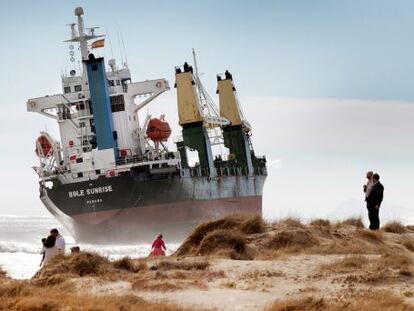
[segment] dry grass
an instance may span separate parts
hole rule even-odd
[[[400,234],[407,233],[408,230],[407,229],[400,221],[391,221],[384,225],[382,228],[385,232]]]
[[[48,286],[59,284],[71,278],[87,276],[98,276],[103,277],[106,275],[113,275],[115,270],[109,260],[95,253],[83,252],[69,256],[55,256],[50,262],[50,263],[37,272],[32,279],[37,285]]]
[[[197,250],[197,254],[204,255],[214,255],[218,257],[222,257],[234,259],[252,259],[250,255],[247,252],[246,240],[244,234],[238,231],[230,230],[215,230],[215,231],[208,233],[205,237],[201,242]]]
[[[301,249],[307,248],[318,244],[317,240],[309,231],[299,228],[294,229],[290,229],[282,230],[278,232],[268,241],[267,246],[272,249],[290,248]]]
[[[414,232],[414,225],[407,225],[406,228],[408,230]]]
[[[381,231],[363,230],[361,230],[357,232],[358,237],[359,237],[370,242],[376,243],[380,243],[383,242],[383,235]]]
[[[193,270],[177,270],[155,271],[151,270],[143,273],[140,272],[136,278],[134,278],[131,282],[132,289],[146,291],[158,291],[165,292],[181,290],[193,287],[201,289],[207,289],[206,283],[209,273],[205,271]]]
[[[273,225],[273,226],[278,227],[299,228],[305,228],[305,226],[301,221],[299,218],[291,217],[287,217],[287,218],[276,221]]]
[[[413,252],[414,252],[414,238],[410,237],[403,237],[402,244],[405,247],[409,250]]]
[[[320,267],[321,272],[338,273],[344,273],[352,271],[357,269],[361,269],[369,263],[369,261],[367,257],[360,255],[351,255],[333,262],[331,263],[325,264]]]
[[[248,252],[246,239],[247,235],[253,236],[261,233],[266,230],[266,225],[261,216],[253,215],[232,215],[221,219],[207,222],[198,225],[184,242],[177,250],[174,255],[179,257],[188,256],[196,256],[200,255],[209,256],[224,257],[234,259],[252,259],[252,255]]]
[[[388,291],[366,291],[355,294],[342,295],[330,300],[321,298],[311,297],[292,299],[277,301],[265,309],[265,311],[341,311],[345,310],[350,311],[375,311],[379,310],[384,311],[406,311],[413,310],[414,306],[405,302],[403,299]]]
[[[377,262],[377,266],[380,270],[381,266],[382,268],[386,268],[399,269],[405,267],[411,267],[414,263],[412,257],[406,252],[400,252],[386,251],[380,258]]]
[[[30,286],[25,282],[14,280],[8,279],[10,280],[3,280],[0,284],[0,299],[5,298],[21,296],[29,295],[30,293]],[[1,307],[0,310],[2,310]]]
[[[310,226],[316,227],[319,228],[323,228],[330,229],[331,227],[331,222],[329,220],[323,219],[315,219],[310,222]]]
[[[336,227],[352,226],[357,228],[360,229],[364,228],[364,225],[361,217],[350,217],[350,218],[343,220],[335,224]]]
[[[242,221],[239,227],[239,228],[242,232],[246,234],[250,234],[261,233],[265,231],[266,227],[266,225],[263,219],[260,215],[255,215],[253,216],[245,217],[244,221]]]
[[[122,310],[126,311],[139,310],[145,311],[156,310],[170,311],[187,310],[191,310],[178,305],[159,302],[147,302],[140,298],[134,295],[118,296],[101,296],[97,297],[88,295],[77,295],[70,292],[58,291],[54,289],[45,290],[40,288],[31,288],[31,294],[5,298],[0,297],[0,310],[36,311],[49,311],[72,310],[95,311],[117,311]]]
[[[140,261],[135,261],[128,257],[124,257],[122,258],[117,260],[112,263],[113,265],[116,269],[120,269],[135,273],[145,269],[148,267],[147,266],[144,262]]]
[[[209,266],[209,262],[205,260],[196,260],[198,259],[190,260],[182,260],[168,259],[164,259],[153,264],[150,268],[152,270],[162,271],[177,270],[193,271],[196,270],[204,270]]]
[[[142,279],[138,279],[132,283],[132,288],[135,290],[154,291],[158,291],[167,292],[172,291],[181,290],[187,287],[188,287],[188,283],[184,284],[184,281],[180,280],[164,280],[166,279],[161,280],[153,279],[155,280]]]
[[[146,289],[165,291],[184,288],[184,286],[197,285],[197,281],[190,279],[183,281],[170,280],[168,275],[165,279],[155,277],[158,271],[151,271],[147,268],[141,268],[145,261],[134,261],[129,258],[125,258],[112,263],[105,258],[95,254],[87,253],[81,253],[72,256],[55,258],[45,267],[34,276],[32,280],[23,280],[3,279],[0,283],[0,310],[36,311],[75,310],[95,311],[100,310],[169,310],[173,311],[180,310],[190,310],[177,305],[154,302],[147,302],[138,297],[129,295],[125,296],[101,296],[97,297],[85,294],[85,291],[76,292],[75,283],[71,280],[85,276],[91,276],[97,278],[100,282],[106,278],[116,277],[118,279],[131,278],[130,274],[143,276],[143,282],[138,282],[137,276],[132,287],[137,288],[139,283]],[[192,269],[204,269],[205,264],[199,262],[192,264],[178,264],[173,267],[190,270]],[[171,264],[162,264],[163,269],[171,268]]]
[[[281,300],[276,301],[264,310],[266,311],[314,311],[327,310],[327,303],[321,298],[306,297],[304,298],[293,299]]]
[[[387,250],[383,255],[379,256],[370,257],[358,255],[349,256],[331,263],[320,266],[320,273],[325,274],[333,275],[336,280],[340,280],[350,284],[363,283],[373,285],[378,285],[387,282],[387,284],[393,283],[404,282],[406,277],[412,277],[414,273],[413,266],[413,257],[407,252],[402,251],[398,252]],[[338,274],[345,274],[345,277],[338,277]]]
[[[383,230],[379,231],[372,231],[365,229],[361,218],[349,218],[333,224],[329,220],[315,219],[307,225],[296,218],[286,218],[266,225],[260,217],[234,215],[217,220],[203,223],[196,227],[192,233],[178,249],[174,255],[178,257],[195,256],[204,256],[221,257],[237,259],[262,259],[267,260],[282,256],[288,256],[293,253],[314,254],[382,254],[384,248],[394,247],[396,250],[402,246],[411,250],[414,246],[410,239],[410,234],[398,236],[391,236]],[[402,241],[403,237],[407,237],[407,241]]]

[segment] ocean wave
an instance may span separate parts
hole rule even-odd
[[[84,251],[95,252],[103,256],[108,256],[111,260],[111,258],[115,258],[127,256],[134,257],[143,257],[148,255],[151,249],[151,244],[129,245],[104,245],[82,244],[76,244],[80,246],[81,250]],[[41,250],[41,244],[21,242],[12,242],[0,241],[0,253],[18,253],[35,254],[39,254]],[[170,254],[176,250],[179,244],[171,244],[167,246],[167,253]],[[70,246],[76,245],[73,243],[67,243],[67,252],[69,252]]]
[[[20,242],[9,242],[1,241],[0,244],[0,253],[22,253],[35,254],[39,254],[41,250],[41,247],[40,242],[38,245],[30,243]]]

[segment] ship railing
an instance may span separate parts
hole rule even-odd
[[[217,177],[218,176],[248,176],[248,171],[247,167],[239,167],[231,166],[229,167],[222,167],[216,168]],[[203,168],[199,166],[195,166],[197,167],[190,167],[188,168],[189,174],[191,177],[197,177],[210,176],[209,169],[207,168]],[[186,174],[182,174],[183,177]]]

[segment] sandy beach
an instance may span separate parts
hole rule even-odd
[[[82,252],[78,255],[58,257],[48,266],[39,271],[31,280],[14,280],[2,274],[0,289],[0,310],[7,310],[414,310],[414,231],[412,226],[404,226],[397,222],[387,224],[377,233],[364,228],[360,219],[348,219],[342,222],[332,223],[326,220],[316,220],[306,225],[295,219],[287,219],[270,224],[257,217],[234,216],[199,225],[171,257],[132,259],[127,257],[113,261],[93,253]]]

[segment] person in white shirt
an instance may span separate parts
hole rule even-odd
[[[363,187],[363,188],[365,195],[365,202],[370,193],[374,184],[373,179],[373,175],[374,175],[373,171],[368,171],[366,174],[367,182]]]
[[[65,254],[65,250],[66,244],[64,239],[62,235],[60,235],[59,231],[56,229],[52,229],[50,232],[50,234],[54,236],[56,239],[56,244],[57,252],[63,254]]]

